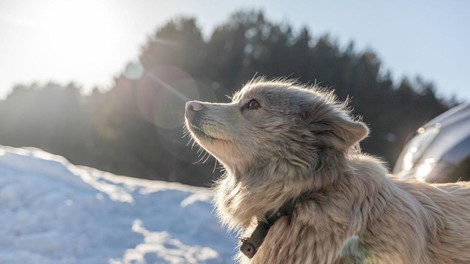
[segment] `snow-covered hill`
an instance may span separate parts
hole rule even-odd
[[[0,146],[0,263],[83,263],[89,264],[112,263],[233,263],[232,257],[235,253],[235,236],[225,233],[213,215],[210,200],[210,193],[207,189],[193,187],[172,183],[148,181],[119,176],[89,168],[72,165],[62,157],[53,155],[37,149],[19,149]]]

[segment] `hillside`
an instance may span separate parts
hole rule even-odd
[[[53,155],[37,149],[0,147],[0,263],[145,263],[232,263],[232,257],[235,252],[235,238],[224,231],[219,225],[212,213],[210,192],[206,189],[186,186],[181,184],[158,182],[118,176],[87,167],[75,166],[62,157]]]

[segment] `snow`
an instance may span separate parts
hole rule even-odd
[[[236,240],[233,234],[228,234],[219,224],[213,213],[210,190],[173,183],[151,181],[119,176],[82,166],[75,166],[62,157],[50,154],[35,148],[26,148],[20,149],[0,146],[0,263],[84,263],[88,264],[99,263],[117,264],[122,263],[232,263],[236,245]]]

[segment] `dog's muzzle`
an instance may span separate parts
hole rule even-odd
[[[187,119],[192,121],[193,120],[197,117],[197,115],[201,113],[204,108],[204,104],[198,101],[190,101],[186,103],[185,110],[185,115]]]

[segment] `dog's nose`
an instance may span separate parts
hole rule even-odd
[[[190,101],[186,103],[185,110],[186,115],[188,118],[192,118],[195,114],[195,113],[200,111],[203,110],[204,107],[202,103],[198,101]]]
[[[197,101],[190,101],[186,103],[186,111],[192,111],[197,112],[202,110],[203,108],[203,104],[201,102]]]

